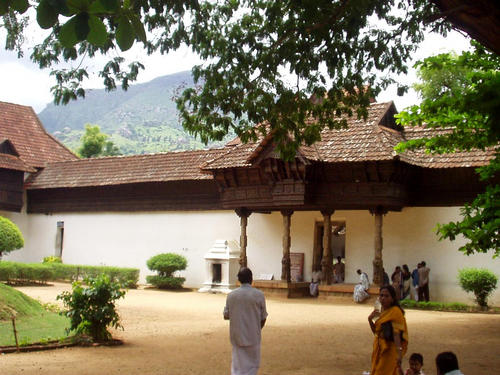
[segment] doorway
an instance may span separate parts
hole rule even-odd
[[[344,259],[345,257],[346,224],[345,220],[336,220],[331,222],[331,229],[332,233],[331,238],[331,246],[332,262],[339,256]],[[313,261],[313,271],[319,266],[321,265],[321,261],[323,257],[323,245],[324,225],[323,221],[315,221],[314,238]]]

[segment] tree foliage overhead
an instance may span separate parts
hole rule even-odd
[[[429,27],[445,34],[449,26],[435,14],[437,9],[426,0],[361,1],[357,0],[276,1],[264,0],[189,1],[173,0],[38,0],[35,4],[37,24],[51,32],[45,41],[34,49],[31,59],[43,67],[49,67],[60,61],[72,61],[79,65],[80,57],[110,52],[115,49],[127,50],[137,40],[144,44],[148,53],[156,51],[167,53],[187,43],[207,64],[193,68],[194,77],[200,84],[199,89],[188,89],[177,99],[185,128],[205,141],[211,139],[220,140],[231,128],[245,141],[257,137],[255,124],[267,122],[283,155],[291,158],[300,143],[311,144],[318,140],[321,128],[344,126],[345,122],[334,119],[341,115],[365,116],[369,99],[393,82],[393,74],[407,72],[407,62]],[[22,53],[22,35],[30,21],[23,12],[29,5],[26,0],[8,0],[0,9],[8,35],[8,48]],[[65,103],[85,94],[81,84],[87,76],[87,71],[79,66],[73,69],[53,71],[58,83],[53,89],[55,101]],[[115,89],[117,79],[125,89],[143,66],[138,62],[132,63],[126,71],[122,66],[124,59],[116,57],[102,67],[101,76],[107,89]],[[305,122],[311,115],[319,120],[313,127]],[[438,18],[428,26],[424,20]]]
[[[112,141],[108,141],[109,136],[101,132],[99,125],[94,125],[86,124],[85,127],[85,133],[81,138],[82,144],[78,151],[79,155],[84,158],[88,158],[102,156],[113,156],[120,155],[119,149],[114,145]]]
[[[459,249],[468,255],[478,252],[492,251],[495,257],[500,256],[500,187],[498,183],[500,174],[500,56],[487,51],[477,43],[473,43],[473,50],[464,52],[459,56],[451,54],[442,54],[427,58],[417,64],[422,83],[415,85],[422,99],[422,104],[413,106],[398,115],[400,125],[416,125],[439,130],[439,135],[428,138],[412,140],[398,147],[399,151],[421,147],[432,153],[450,153],[458,151],[469,151],[475,149],[484,150],[488,148],[494,152],[494,158],[486,165],[477,169],[481,179],[488,183],[485,192],[477,196],[475,200],[461,209],[462,220],[438,226],[438,231],[442,239],[454,240],[461,234],[468,241]]]

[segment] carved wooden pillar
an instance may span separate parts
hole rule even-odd
[[[290,235],[291,217],[294,211],[288,210],[282,210],[281,213],[283,217],[283,238],[282,245],[283,249],[282,268],[281,280],[291,282],[290,259],[291,236]]]
[[[323,216],[323,254],[321,262],[323,277],[322,283],[329,285],[332,283],[333,269],[333,262],[331,250],[331,216],[335,210],[322,210],[321,212]]]
[[[373,284],[380,287],[383,283],[383,261],[382,257],[383,243],[382,231],[383,221],[383,215],[387,213],[387,211],[381,207],[377,207],[376,209],[371,211],[375,218],[374,252],[373,269]]]
[[[248,220],[249,215],[250,216],[251,212],[245,208],[235,209],[236,214],[240,217],[240,258],[239,260],[240,268],[247,267],[247,236],[246,231]]]

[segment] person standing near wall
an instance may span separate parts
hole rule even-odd
[[[422,264],[418,263],[417,267],[413,270],[411,274],[412,282],[412,288],[411,290],[413,297],[414,300],[417,301],[419,300],[419,296],[418,289],[419,284],[418,269],[422,266],[420,265]]]
[[[230,341],[232,345],[232,352],[231,375],[256,375],[260,365],[261,330],[264,326],[268,315],[266,308],[266,304],[264,294],[251,286],[253,278],[250,268],[242,267],[238,273],[238,279],[241,284],[240,288],[237,289],[228,294],[224,311],[224,319],[230,321]]]
[[[419,286],[418,290],[419,296],[419,301],[424,301],[428,302],[429,300],[429,278],[430,268],[427,267],[425,261],[421,261],[421,266],[418,270],[419,278]]]

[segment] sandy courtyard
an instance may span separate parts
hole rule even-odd
[[[142,289],[129,291],[119,305],[124,331],[113,332],[114,336],[125,341],[125,345],[114,347],[78,347],[49,351],[1,355],[0,360],[0,374],[5,375],[112,375],[116,374],[137,375],[188,375],[193,374],[216,375],[229,375],[231,349],[228,336],[228,323],[221,318],[226,296],[193,292],[171,292]],[[372,305],[356,305],[347,298],[340,298],[336,301],[267,299],[269,317],[263,332],[261,375],[361,375],[363,371],[369,370],[372,340],[367,318],[372,309]],[[435,374],[434,357],[440,351],[451,350],[457,354],[462,371],[467,375],[491,375],[500,373],[500,315],[429,312],[408,310],[406,314],[410,335],[409,353],[418,351],[424,355],[424,369],[427,375]],[[69,285],[58,284],[52,287],[27,287],[18,289],[45,302],[55,302],[55,296]],[[404,361],[406,368],[408,355]]]

